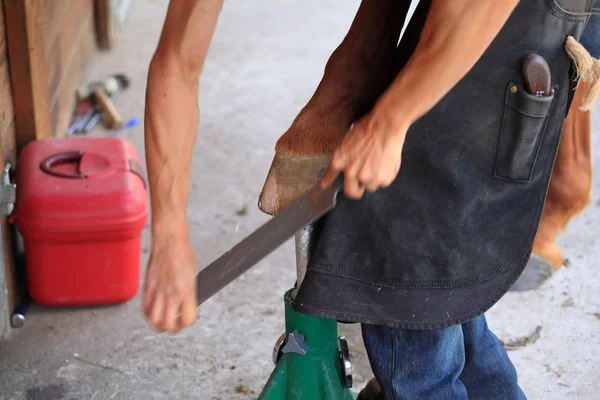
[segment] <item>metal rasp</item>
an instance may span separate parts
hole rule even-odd
[[[323,190],[317,185],[304,194],[228,251],[198,273],[197,278],[197,294],[198,306],[204,302],[241,275],[293,236],[304,227],[314,222],[335,207],[338,194],[344,182],[341,177],[335,184],[328,188]]]

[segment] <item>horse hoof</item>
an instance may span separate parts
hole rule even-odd
[[[509,291],[517,292],[533,290],[538,288],[552,276],[553,272],[553,267],[551,263],[545,259],[533,253],[530,257],[525,269],[517,281]]]
[[[372,378],[358,395],[356,400],[376,400],[381,398],[381,389],[376,379],[377,378]]]
[[[325,155],[317,156],[296,156],[288,154],[276,153],[269,171],[258,202],[258,206],[261,211],[270,215],[275,215],[282,210],[307,191],[311,189],[314,185],[318,184],[328,165],[330,157]]]

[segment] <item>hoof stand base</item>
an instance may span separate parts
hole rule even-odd
[[[284,295],[286,336],[295,331],[300,333],[304,336],[308,351],[304,354],[292,352],[282,354],[275,368],[257,400],[282,400],[286,399],[303,400],[355,400],[357,395],[345,386],[338,347],[338,336],[337,321],[298,313],[292,310],[291,306],[294,290],[292,289]]]

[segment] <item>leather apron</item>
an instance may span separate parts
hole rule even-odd
[[[409,129],[404,147],[399,175],[392,185],[355,201],[342,197],[335,209],[322,219],[308,269],[292,305],[295,311],[345,321],[420,330],[441,328],[469,321],[487,311],[507,292],[523,271],[531,252],[561,135],[562,125],[576,85],[572,63],[565,50],[565,41],[569,35],[579,40],[590,15],[590,0],[521,0],[502,30],[469,73],[430,111]],[[521,60],[532,52],[544,57],[550,66],[553,94],[536,98],[525,91],[520,68]],[[421,0],[399,46],[399,69],[407,60],[415,46],[429,9],[430,0]]]

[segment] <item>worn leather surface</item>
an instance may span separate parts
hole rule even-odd
[[[508,180],[526,183],[532,179],[542,142],[544,132],[550,111],[554,103],[555,95],[551,94],[547,96],[537,97],[527,93],[523,86],[515,82],[510,82],[506,89],[505,99],[497,150],[495,170],[495,177]]]
[[[563,47],[568,34],[579,40],[588,14],[571,13],[551,0],[522,0],[500,33],[475,66],[439,104],[410,128],[405,143],[402,168],[396,180],[389,188],[367,194],[359,201],[341,199],[337,207],[324,218],[315,250],[293,306],[295,310],[346,321],[370,323],[414,329],[434,329],[468,321],[487,310],[502,297],[519,276],[529,257],[540,218],[568,104],[572,97],[571,62]],[[513,84],[523,87],[519,62],[530,53],[542,54],[550,66],[555,92],[551,99],[541,100],[519,94],[513,99],[506,90]],[[414,18],[403,41],[414,43],[422,22]],[[587,10],[587,0],[568,1],[570,9]],[[426,9],[428,1],[421,1],[421,10]]]

